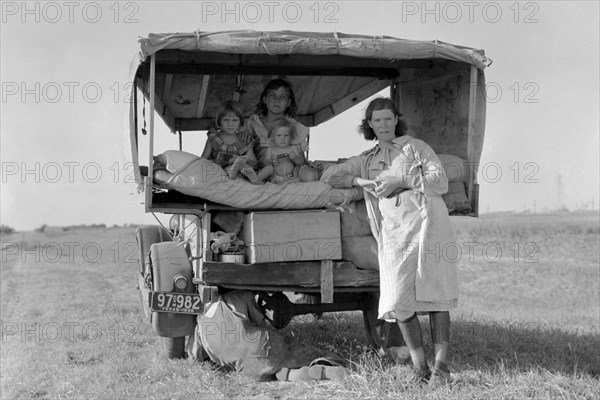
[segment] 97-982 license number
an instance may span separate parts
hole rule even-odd
[[[149,292],[149,306],[152,311],[191,314],[203,314],[203,307],[200,296],[196,294],[173,293],[169,292]]]

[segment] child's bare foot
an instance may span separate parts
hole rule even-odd
[[[228,175],[229,179],[236,179],[238,174],[242,168],[244,161],[245,160],[241,157],[237,157],[235,160],[228,169]]]
[[[247,177],[252,184],[258,184],[263,185],[264,183],[258,177],[255,171],[250,167],[246,167],[240,171],[243,175]]]

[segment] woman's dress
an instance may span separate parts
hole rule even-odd
[[[459,246],[454,242],[447,209],[441,197],[447,190],[447,178],[440,162],[433,150],[422,141],[409,136],[403,136],[393,140],[393,148],[384,148],[377,145],[372,149],[349,159],[339,166],[339,170],[336,174],[356,176],[375,180],[387,174],[401,177],[404,189],[399,189],[387,198],[379,199],[365,190],[365,199],[372,232],[378,243],[380,271],[380,286],[379,319],[395,319],[395,312],[446,311],[456,307],[458,299],[458,281],[456,264],[461,255]]]

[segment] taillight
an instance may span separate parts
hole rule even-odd
[[[173,279],[174,292],[175,291],[184,291],[187,289],[188,285],[188,279],[185,275],[177,274]]]

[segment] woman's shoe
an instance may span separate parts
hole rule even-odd
[[[342,365],[343,359],[335,354],[330,355],[332,356],[321,357],[312,361],[309,366],[309,374],[316,380],[342,380],[349,376],[349,371]]]
[[[441,370],[434,367],[429,380],[429,386],[443,386],[448,384],[452,381],[450,372]]]
[[[422,368],[413,366],[412,370],[411,371],[411,375],[409,381],[413,383],[426,383],[430,381],[430,377],[432,376],[432,373],[428,366],[426,368]]]
[[[287,368],[283,368],[276,373],[276,378],[281,381],[307,381],[316,380],[309,373],[309,366],[305,366],[300,368],[295,369]]]

